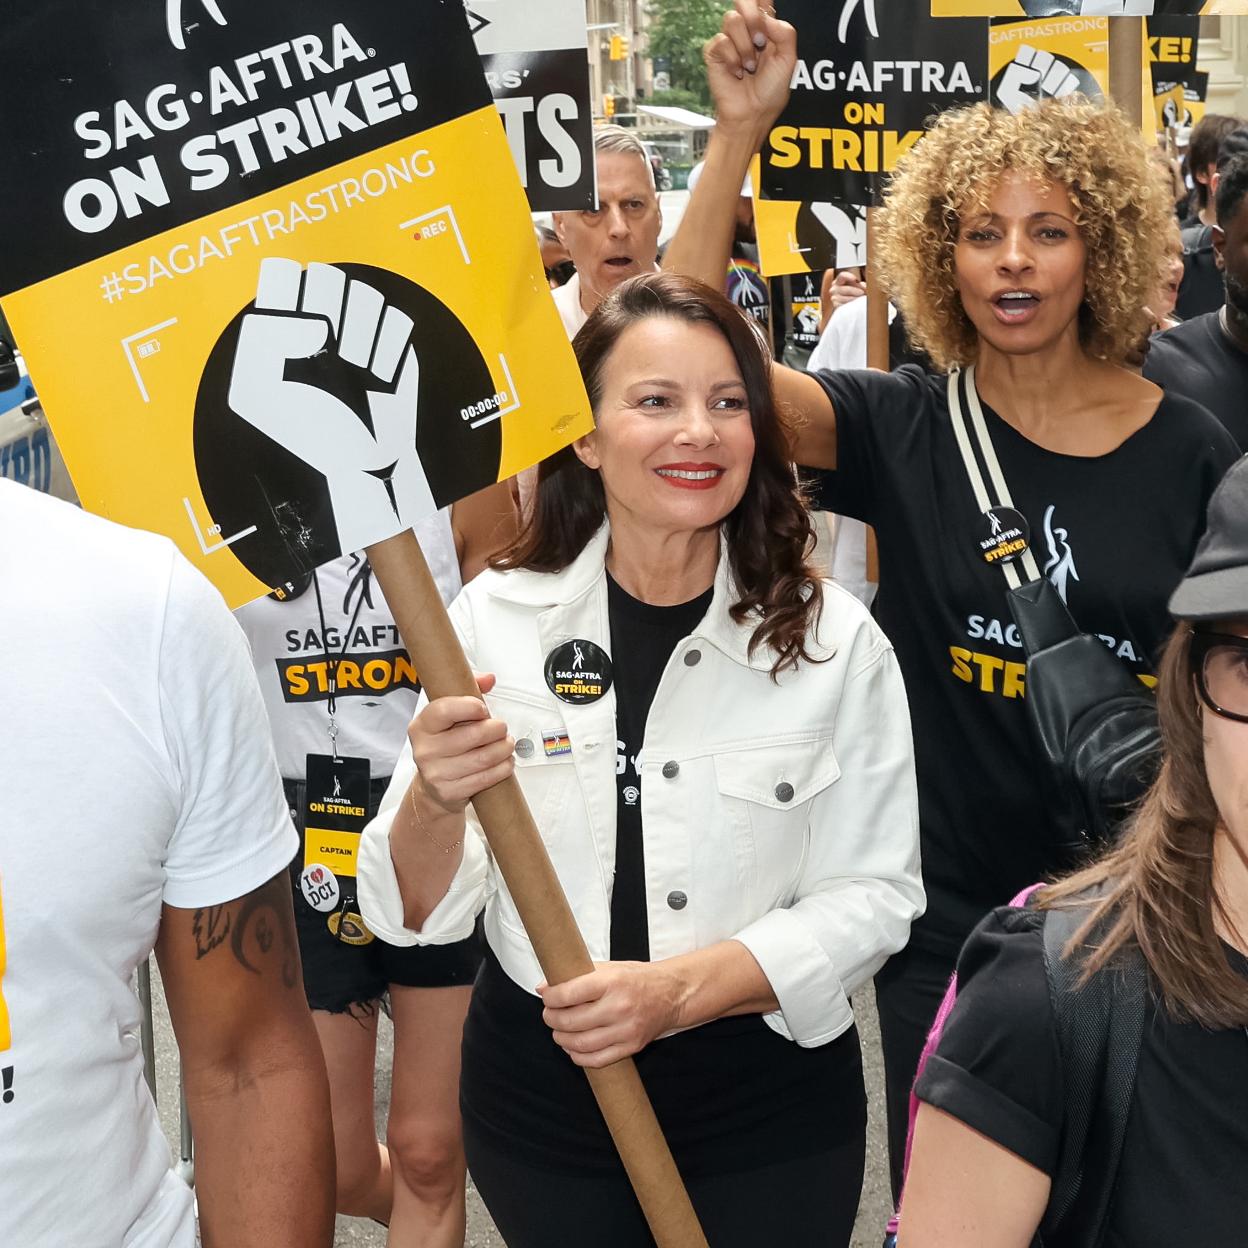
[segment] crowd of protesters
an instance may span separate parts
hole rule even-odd
[[[40,1016],[42,1067],[6,1073],[0,1131],[0,1243],[182,1248],[229,1245],[328,1246],[336,1210],[384,1223],[395,1248],[460,1248],[468,1170],[510,1248],[645,1248],[651,1234],[582,1072],[633,1056],[711,1247],[851,1242],[866,1160],[866,1089],[852,998],[873,982],[883,1049],[895,1240],[904,1247],[1236,1243],[1247,1216],[1248,1127],[1239,1108],[1248,1074],[1248,458],[1248,122],[1208,115],[1192,132],[1180,202],[1166,164],[1111,105],[1071,97],[1013,114],[982,105],[943,114],[892,176],[872,237],[893,320],[894,368],[868,372],[862,273],[826,274],[820,343],[805,370],[787,367],[754,247],[748,168],[790,95],[797,34],[758,0],[737,0],[705,52],[717,120],[680,226],[660,256],[661,206],[646,148],[615,125],[596,132],[599,208],[556,214],[534,240],[593,407],[595,430],[515,483],[491,488],[424,521],[419,539],[483,697],[428,698],[363,553],[349,554],[237,612],[237,621],[170,547],[0,481],[0,586],[0,647],[25,659],[9,673],[0,958],[7,1009]],[[1065,803],[1120,743],[1105,727],[1077,760],[1055,758],[1035,708],[1037,638],[1019,596],[1030,586],[1050,628],[1080,634],[1156,720],[1129,802],[1070,821]],[[596,968],[549,985],[472,806],[477,794],[517,777]],[[173,1174],[137,1066],[139,1012],[128,982],[154,942],[178,1042],[197,1151],[197,1202]],[[314,759],[357,763],[368,827],[329,876],[312,849],[308,816]],[[863,552],[870,525],[879,567],[858,556],[849,589],[816,572],[814,506],[837,514]],[[378,1015],[394,1019],[392,1094],[384,1143],[373,1122]],[[54,753],[65,763],[28,804],[15,797]],[[1081,669],[1067,661],[1058,712],[1078,701]]]

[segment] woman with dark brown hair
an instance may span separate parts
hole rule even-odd
[[[1147,1246],[1243,1244],[1248,1216],[1248,1117],[1244,1112],[1248,1073],[1248,639],[1248,457],[1231,470],[1211,500],[1208,527],[1192,566],[1169,604],[1180,622],[1163,655],[1157,692],[1165,750],[1163,768],[1121,845],[1094,865],[1039,893],[1039,909],[994,911],[972,934],[959,961],[957,1003],[915,1088],[920,1103],[901,1219],[900,1248],[1027,1248],[1046,1214],[1063,1147],[1072,1051],[1061,1046],[1044,958],[1044,911],[1075,906],[1086,914],[1064,956],[1077,959],[1076,992],[1108,975],[1121,995],[1142,962],[1149,986],[1134,1082],[1116,1174],[1104,1174],[1106,1132],[1092,1133],[1081,1160],[1084,1187],[1113,1193],[1096,1235],[1060,1243]]]
[[[380,815],[365,833],[358,878],[365,917],[376,934],[397,945],[456,941],[484,906],[488,952],[465,1029],[461,1094],[469,1168],[509,1248],[631,1248],[652,1242],[581,1071],[634,1055],[710,1241],[717,1248],[782,1241],[848,1245],[862,1181],[866,1105],[850,997],[904,941],[923,900],[918,871],[916,796],[906,700],[890,645],[856,600],[816,578],[806,563],[811,526],[786,458],[786,434],[771,391],[769,357],[759,335],[722,295],[691,279],[657,274],[628,281],[595,312],[573,343],[596,415],[596,430],[542,468],[532,520],[514,548],[462,594],[451,613],[489,707],[472,698],[441,698],[419,708]],[[470,809],[471,798],[515,770],[598,969],[569,983],[546,987],[523,927]]]

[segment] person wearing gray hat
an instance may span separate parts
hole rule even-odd
[[[1248,458],[1247,454],[1230,469],[1210,499],[1207,526],[1187,574],[1170,599],[1169,610],[1178,619],[1199,623],[1241,617],[1248,619]]]
[[[1079,1233],[1066,1243],[1241,1244],[1248,1211],[1248,1187],[1234,1179],[1248,1158],[1248,1120],[1241,1110],[1248,1073],[1248,587],[1248,455],[1232,467],[1209,501],[1206,532],[1169,606],[1179,622],[1161,661],[1157,696],[1165,758],[1159,775],[1118,845],[1089,868],[1041,890],[1033,908],[994,910],[971,935],[959,960],[957,999],[915,1090],[920,1102],[901,1218],[903,1244],[1027,1243],[1055,1214],[1067,1129],[1068,1081],[1089,1070],[1074,1049],[1058,1043],[1063,1002],[1105,999],[1116,1021],[1101,1034],[1105,1046],[1093,1091],[1098,1129],[1087,1136],[1079,1161],[1082,1189],[1110,1197],[1092,1217],[1086,1200],[1072,1216]],[[1076,976],[1052,977],[1045,953],[1045,917],[1070,908],[1083,923],[1060,957],[1076,960]]]

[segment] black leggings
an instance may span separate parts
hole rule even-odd
[[[754,1248],[767,1244],[817,1244],[824,1248],[848,1248],[860,1200],[865,1160],[865,1133],[832,1150],[739,1173],[698,1177],[687,1180],[688,1191],[711,1248]],[[469,1171],[508,1248],[653,1248],[654,1242],[622,1169],[618,1175],[574,1176],[531,1169],[486,1143],[465,1119],[465,1145]]]
[[[900,1198],[908,1124],[909,1097],[926,1038],[955,968],[955,959],[912,945],[893,956],[877,974],[874,980],[885,1071],[890,1177],[894,1203]]]

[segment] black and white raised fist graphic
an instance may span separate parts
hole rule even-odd
[[[416,448],[420,367],[412,340],[413,320],[364,280],[350,278],[337,266],[312,263],[305,270],[297,261],[272,257],[262,261],[255,302],[240,326],[228,396],[231,410],[326,477],[341,550],[355,550],[436,510],[434,500]],[[291,376],[290,363],[317,359],[317,385]],[[345,398],[363,391],[366,412]]]
[[[1045,50],[1022,44],[1018,49],[1012,62],[1006,67],[996,89],[997,101],[1011,113],[1018,114],[1043,99],[1060,99],[1079,91],[1080,80],[1069,66]]]

